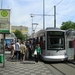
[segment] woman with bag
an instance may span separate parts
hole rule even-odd
[[[34,55],[35,62],[37,62],[37,50],[35,48]]]
[[[39,58],[41,54],[41,51],[40,44],[38,44],[36,49],[35,50],[34,54],[35,56],[35,62],[38,62]]]

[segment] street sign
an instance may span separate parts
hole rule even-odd
[[[10,9],[0,9],[0,33],[10,33]]]

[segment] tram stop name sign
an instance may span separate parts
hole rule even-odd
[[[3,33],[10,33],[10,9],[0,9],[0,31],[1,35]]]

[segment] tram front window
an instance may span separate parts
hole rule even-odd
[[[61,50],[65,48],[65,44],[64,46],[65,43],[65,40],[63,34],[62,36],[56,35],[52,36],[48,35],[47,38],[47,50]]]

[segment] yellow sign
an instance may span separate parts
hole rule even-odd
[[[21,30],[21,32],[28,32],[28,30]],[[15,32],[15,30],[12,30],[12,32]]]

